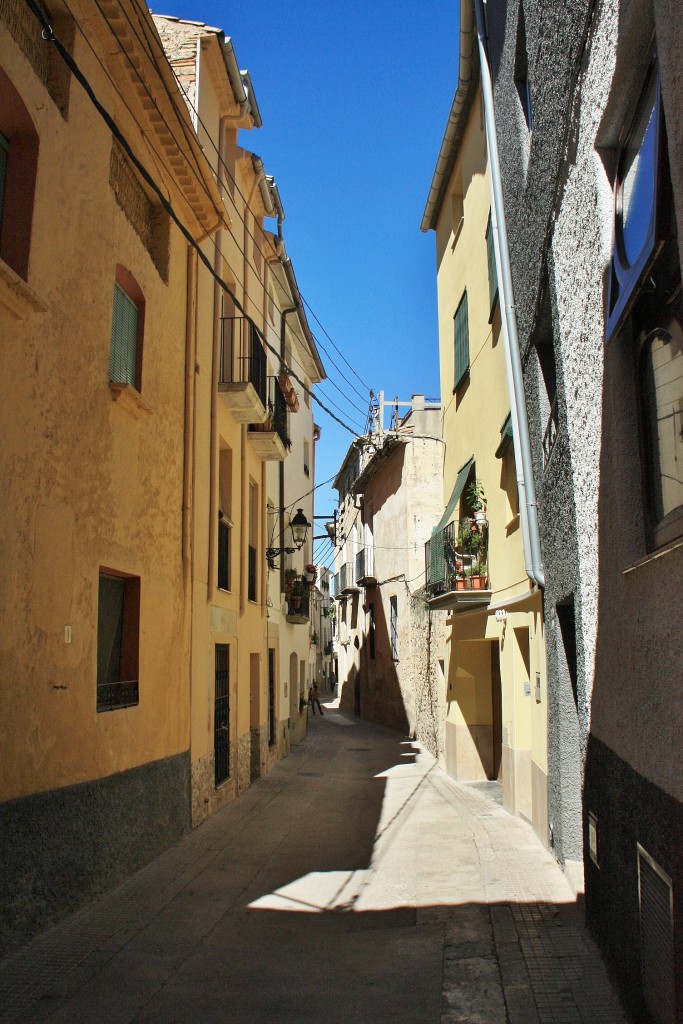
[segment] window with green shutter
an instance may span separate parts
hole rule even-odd
[[[496,265],[494,240],[491,219],[490,213],[486,231],[487,255],[490,305],[490,313],[492,314],[494,309],[496,300],[498,296],[498,283]]]
[[[5,136],[0,133],[0,233],[2,232],[3,212],[5,185],[7,174],[7,166],[9,151],[9,143]]]
[[[137,369],[138,365],[138,329],[139,311],[138,306],[117,283],[114,290],[109,375],[109,381],[119,383],[128,383],[139,390],[139,385]]]
[[[469,371],[469,337],[467,292],[465,291],[459,304],[454,317],[455,357],[454,391],[458,388]]]

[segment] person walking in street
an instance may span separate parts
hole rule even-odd
[[[319,694],[319,689],[316,682],[309,687],[309,702],[313,710],[314,717],[316,713],[315,707],[317,703],[318,710],[321,716],[324,714],[320,703]]]

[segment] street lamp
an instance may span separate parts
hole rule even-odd
[[[292,554],[303,547],[311,524],[306,518],[302,508],[298,508],[295,516],[290,519],[289,528],[291,529],[294,546],[292,547],[266,548],[266,556],[269,568],[274,569],[278,568],[275,563],[275,558],[283,554]]]

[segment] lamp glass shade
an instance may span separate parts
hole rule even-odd
[[[299,508],[296,514],[290,521],[290,527],[292,531],[293,540],[297,548],[301,548],[305,542],[307,534],[310,524],[306,518],[303,510]]]

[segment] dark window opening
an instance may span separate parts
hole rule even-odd
[[[139,703],[139,638],[140,582],[139,577],[130,577],[101,572],[99,577],[97,653],[97,712],[106,711],[134,706]]]
[[[575,705],[578,709],[578,673],[574,595],[572,594],[556,605],[556,610],[569,678]]]
[[[215,644],[215,692],[214,715],[214,750],[215,786],[219,785],[229,778],[229,757],[230,753],[229,730],[229,644]]]

